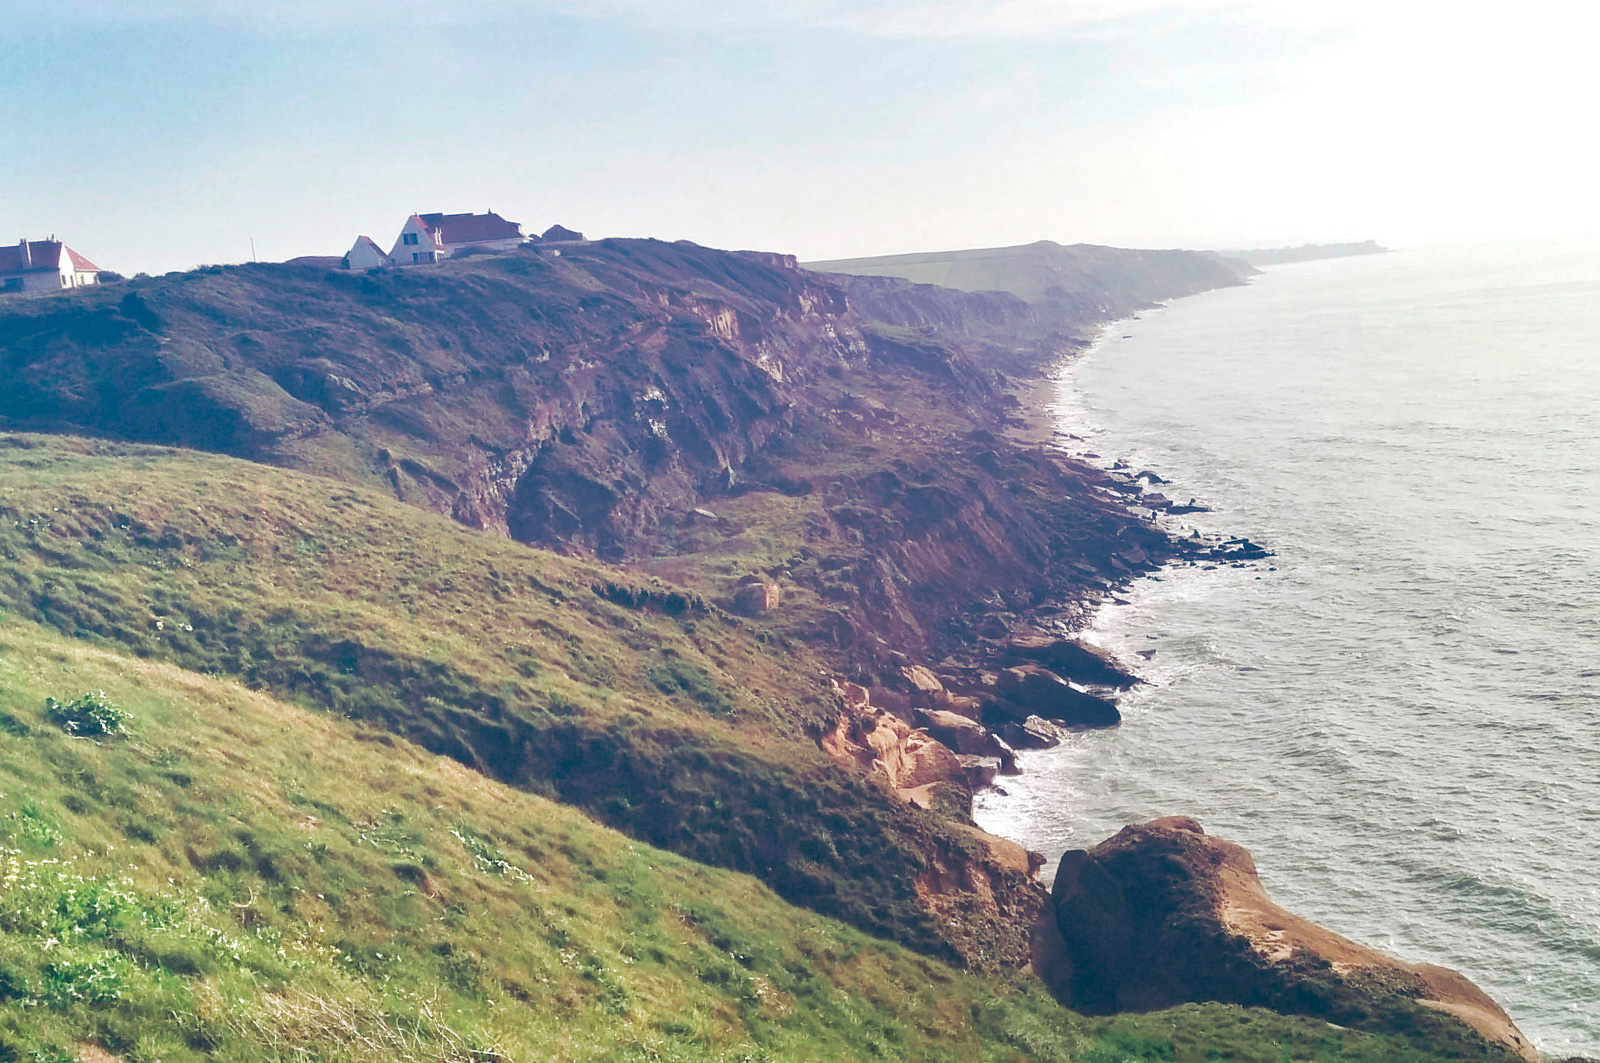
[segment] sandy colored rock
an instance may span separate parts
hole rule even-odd
[[[782,591],[778,583],[758,582],[743,586],[736,592],[734,602],[739,612],[749,616],[759,616],[771,612],[781,604]]]
[[[919,710],[916,721],[936,738],[957,753],[990,756],[1000,756],[1000,747],[989,731],[980,724],[968,718],[954,713],[936,710]]]
[[[962,754],[956,756],[968,784],[974,790],[990,785],[1000,772],[1002,765],[1001,758],[994,756],[979,756]]]
[[[847,688],[839,688],[846,698],[847,713],[820,741],[821,748],[835,759],[882,778],[893,792],[904,800],[911,800],[911,791],[921,791],[923,800],[915,802],[927,807],[927,787],[933,784],[963,779],[965,771],[956,754],[924,730],[916,729],[900,719],[864,701],[849,702]]]
[[[1482,1041],[1532,1063],[1539,1056],[1502,1008],[1464,976],[1444,968],[1404,962],[1343,937],[1282,909],[1268,898],[1249,853],[1237,844],[1207,835],[1195,819],[1172,817],[1128,827],[1092,850],[1064,853],[1052,891],[1051,915],[1035,928],[1034,965],[1062,1003],[1089,1014],[1150,1010],[1208,1000],[1257,1006],[1381,1032],[1400,1015],[1408,1015],[1395,1029],[1418,1032],[1430,1040]],[[1430,1016],[1449,1016],[1463,1024],[1431,1022]]]
[[[942,692],[944,688],[940,680],[931,670],[921,665],[912,665],[902,669],[902,674],[907,681],[916,690],[927,695],[932,695]]]
[[[960,715],[973,720],[981,720],[984,700],[976,697],[942,691],[931,696],[931,708]]]
[[[1029,850],[1015,842],[986,832],[974,825],[960,825],[959,829],[984,845],[991,859],[999,866],[1031,877],[1037,873],[1045,859],[1043,855]]]

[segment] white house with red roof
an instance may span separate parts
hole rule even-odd
[[[54,291],[98,284],[100,269],[86,258],[53,237],[46,241],[20,240],[17,245],[0,247],[0,293]]]
[[[436,262],[468,249],[511,250],[527,241],[519,223],[511,222],[491,211],[484,214],[414,214],[406,222],[389,256],[396,265],[405,265]]]

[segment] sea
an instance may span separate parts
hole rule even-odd
[[[1600,239],[1416,249],[1271,267],[1244,287],[1210,291],[1118,323],[1056,381],[1056,443],[1071,453],[1155,471],[1171,482],[1155,489],[1180,502],[1195,496],[1213,512],[1163,519],[1177,533],[1250,537],[1275,555],[1248,567],[1173,567],[1135,583],[1102,609],[1085,637],[1121,656],[1148,682],[1120,698],[1124,723],[1021,758],[1022,774],[979,796],[978,822],[1047,855],[1047,874],[1064,850],[1091,847],[1129,823],[1181,813],[1248,847],[1274,900],[1322,925],[1396,956],[1460,969],[1497,999],[1544,1054],[1600,1056]]]

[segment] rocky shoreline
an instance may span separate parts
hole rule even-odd
[[[1258,1006],[1364,1029],[1411,1029],[1431,1044],[1536,1063],[1542,1058],[1503,1008],[1462,974],[1436,965],[1407,963],[1333,933],[1275,905],[1266,894],[1249,853],[1238,844],[1208,835],[1196,819],[1178,815],[1128,827],[1089,850],[1069,850],[1062,855],[1031,935],[1031,969],[1064,1005],[1089,1014],[1156,1010],[1182,1003],[1212,1001]],[[1015,750],[1053,748],[1066,728],[1113,726],[1120,721],[1113,694],[1143,682],[1129,667],[1072,636],[1089,626],[1097,609],[1133,581],[1181,565],[1242,567],[1273,557],[1272,551],[1245,538],[1203,537],[1196,530],[1190,538],[1172,538],[1178,550],[1158,563],[1147,551],[1118,555],[1120,577],[1023,617],[995,613],[1007,635],[975,646],[990,670],[947,657],[935,671],[915,664],[903,670],[913,693],[903,700],[880,692],[897,722],[914,723],[951,750],[973,788],[993,783],[997,775],[1017,773]],[[1142,520],[1210,510],[1193,499],[1177,505],[1154,489],[1167,483],[1157,472],[1117,461],[1104,471],[1108,485]],[[854,687],[845,693],[869,713],[869,692]],[[1044,868],[1045,856],[1025,850],[1030,875]],[[1012,841],[988,836],[997,852]],[[1039,405],[1039,391],[1018,390]]]
[[[940,659],[915,662],[904,653],[890,651],[888,676],[834,685],[846,711],[837,726],[818,741],[841,762],[873,767],[867,748],[886,752],[891,732],[905,748],[904,754],[889,753],[881,768],[896,793],[922,807],[931,807],[934,784],[962,780],[972,791],[993,784],[998,777],[1018,774],[1017,752],[1054,748],[1069,731],[1117,726],[1121,719],[1115,695],[1144,682],[1128,665],[1078,638],[1102,605],[1140,578],[1158,578],[1163,570],[1178,566],[1241,567],[1273,557],[1271,550],[1244,537],[1172,533],[1159,518],[1210,511],[1194,498],[1179,504],[1158,491],[1168,482],[1153,469],[1134,471],[1123,461],[1100,467],[1060,452],[1056,460],[1070,462],[1092,488],[1154,534],[1108,553],[1109,569],[1099,573],[1079,563],[1090,578],[1066,598],[1050,598],[1019,611],[1002,601],[970,618],[968,642]],[[1040,423],[1049,420],[1042,389],[1017,379],[1008,390],[1015,400],[1014,433],[1019,441],[1042,449]],[[873,742],[864,745],[861,734],[889,729]],[[937,754],[925,751],[929,742],[944,747]],[[1041,865],[1044,856],[1032,853],[1031,863]]]

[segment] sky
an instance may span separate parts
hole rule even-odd
[[[1592,56],[1600,15],[1575,2],[1200,0],[112,0],[0,0],[0,243],[58,235],[106,270],[155,272],[250,259],[343,253],[360,233],[389,248],[409,213],[495,210],[536,233],[557,222],[588,234],[689,239],[709,246],[781,250],[816,259],[1058,240],[1128,246],[1238,248],[1373,238],[1392,246],[1600,233],[1600,65]]]

